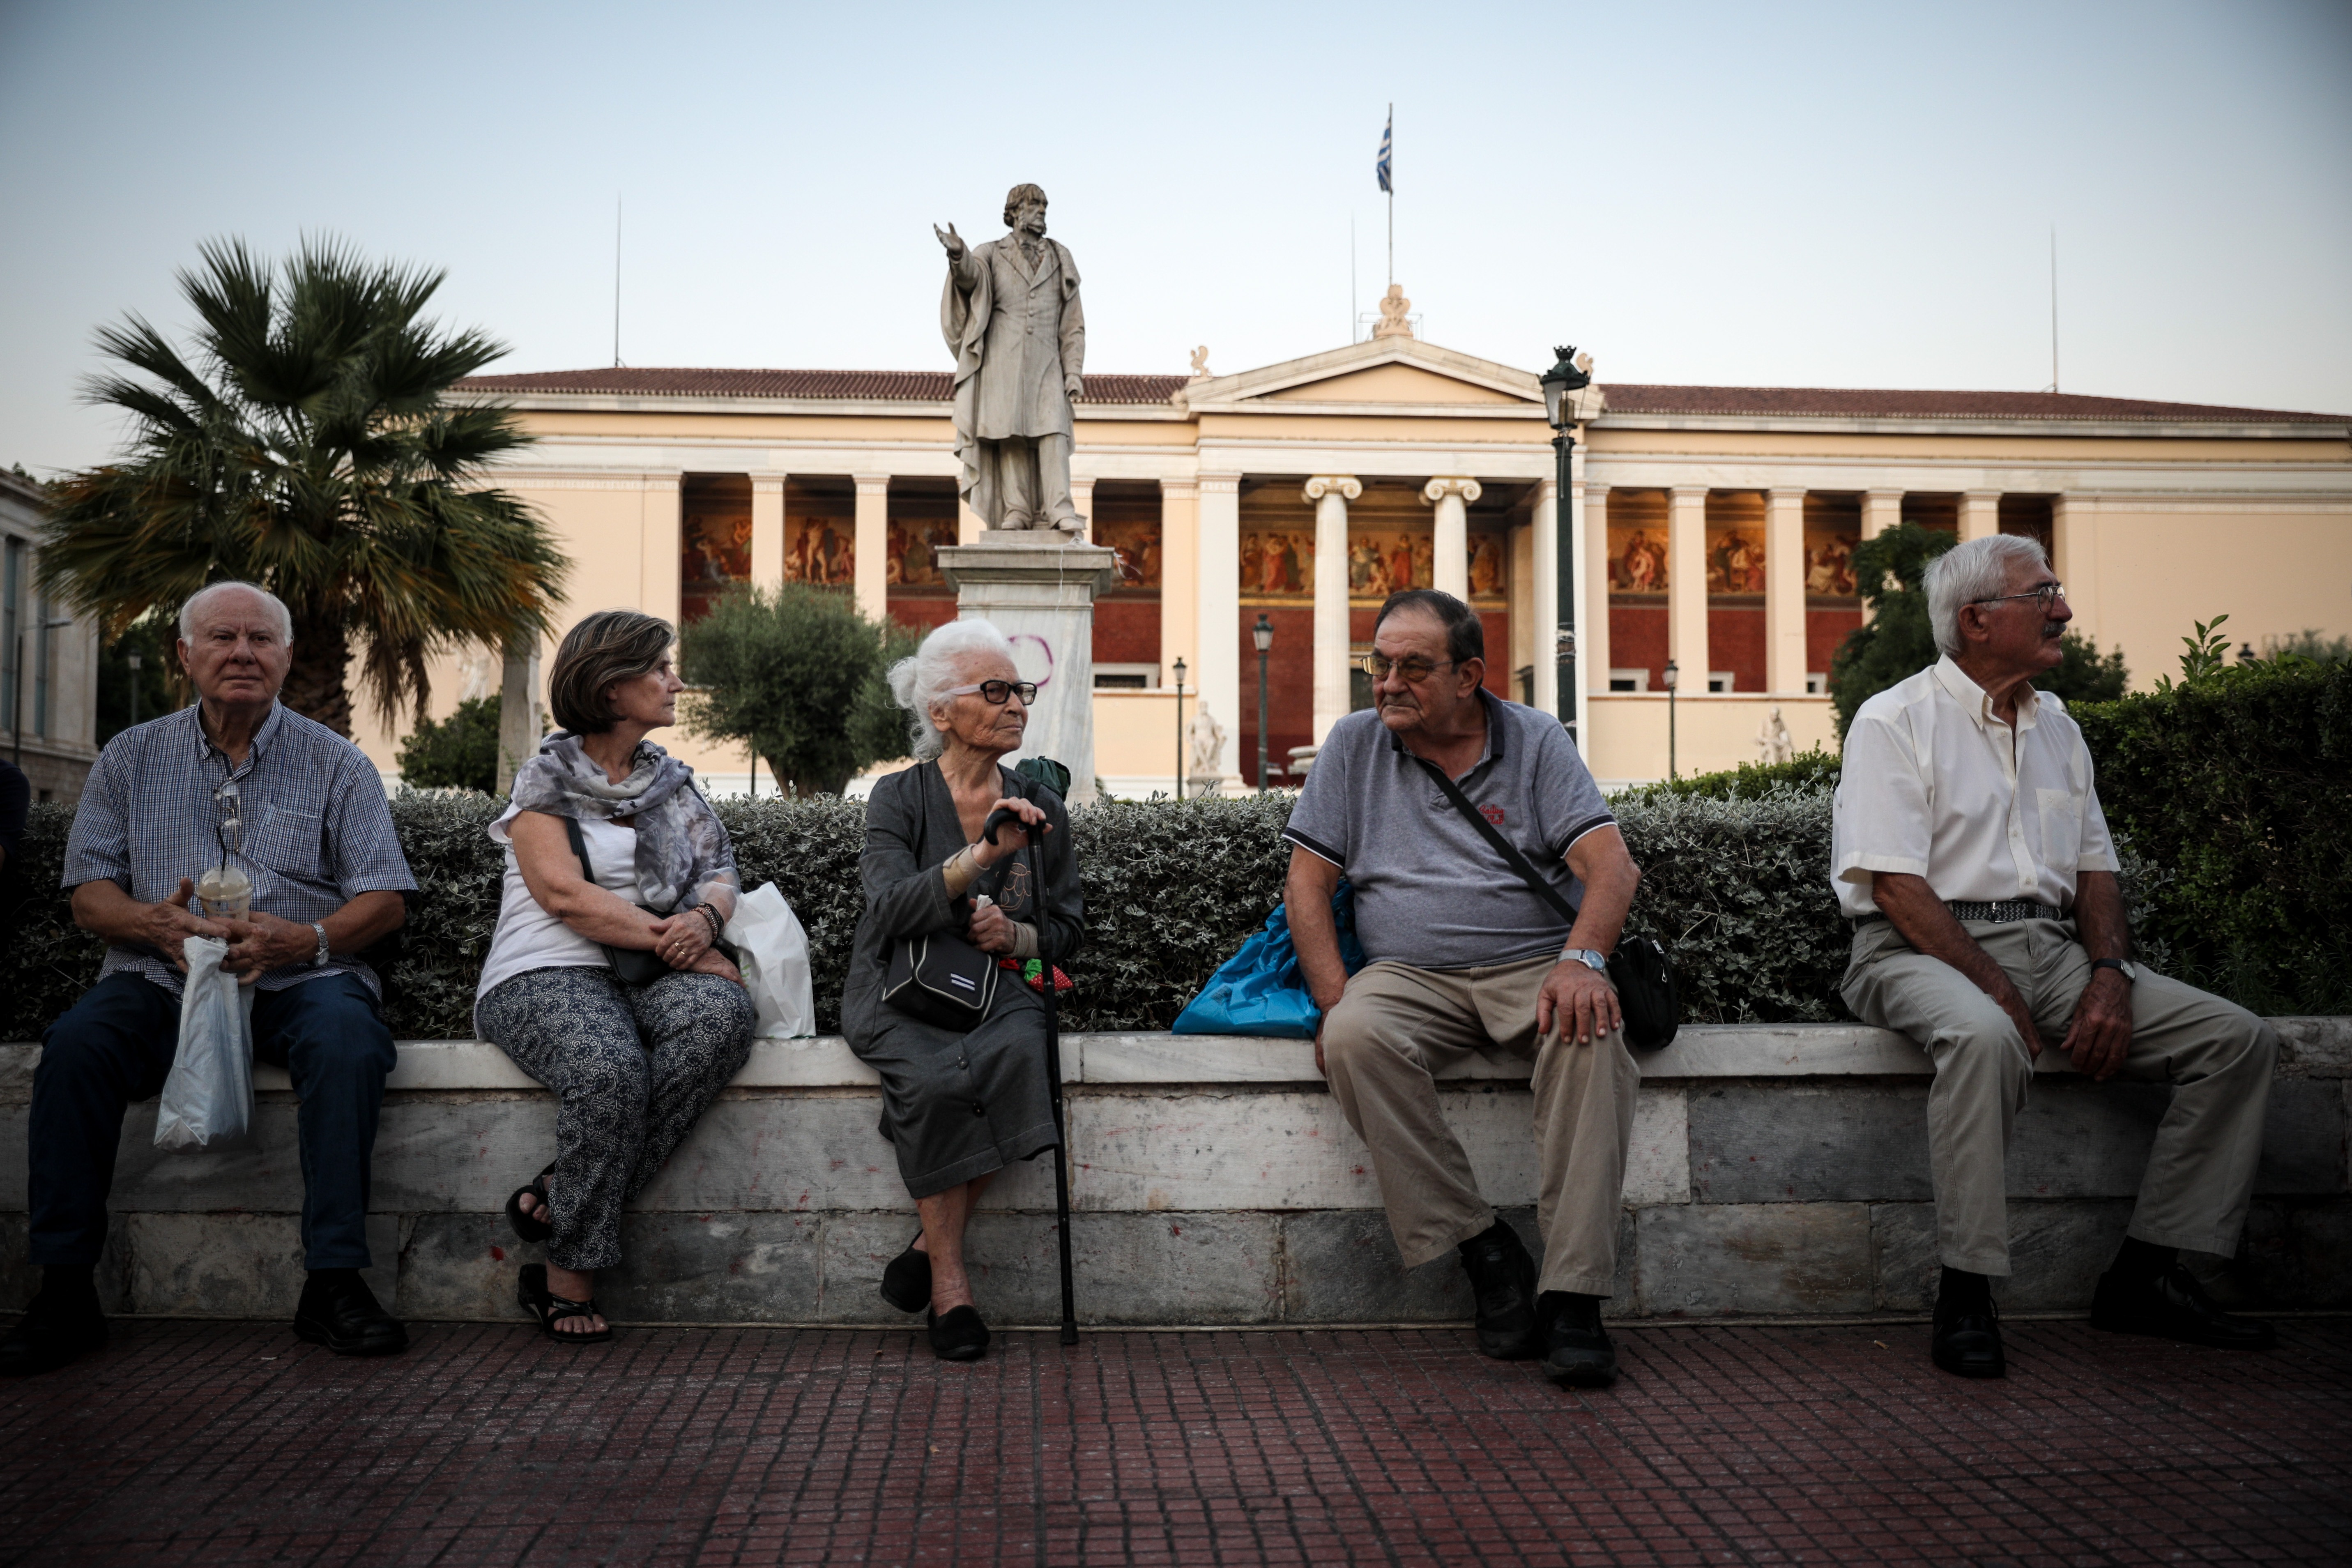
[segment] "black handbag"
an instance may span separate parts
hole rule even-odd
[[[598,943],[617,980],[629,986],[646,986],[672,972],[670,965],[653,951],[617,947]],[[594,871],[588,857],[584,837],[576,818],[564,817],[570,844],[582,867],[583,875],[591,885],[597,885]],[[657,918],[667,918],[673,910],[640,903],[634,906]]]
[[[887,964],[882,996],[887,1003],[923,1022],[961,1034],[975,1029],[988,1016],[1000,972],[996,956],[982,951],[955,931],[943,930],[900,939],[893,943]]]
[[[1652,938],[1622,937],[1606,963],[1608,976],[1618,994],[1627,1043],[1636,1049],[1654,1050],[1671,1045],[1678,1029],[1679,1007],[1671,964],[1663,945]],[[1578,911],[1478,810],[1442,768],[1416,757],[1431,773],[1457,811],[1494,847],[1523,881],[1572,925]]]

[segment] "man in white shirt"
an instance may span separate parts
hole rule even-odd
[[[2116,1077],[2169,1079],[2176,1091],[2158,1128],[2126,1237],[2095,1296],[2093,1326],[2231,1348],[2268,1348],[2271,1326],[2219,1311],[2177,1259],[2178,1249],[2233,1254],[2248,1207],[2278,1041],[2265,1022],[2238,1006],[2133,963],[2117,868],[2081,731],[2058,700],[2029,684],[2061,660],[2060,637],[2072,615],[2039,543],[2024,536],[1994,536],[1964,542],[1932,563],[1926,581],[1939,662],[1863,704],[1846,734],[1834,816],[1833,885],[1856,933],[1842,994],[1858,1017],[1909,1035],[1936,1062],[1927,1121],[1943,1271],[1930,1345],[1936,1365],[1965,1376],[1995,1377],[2006,1371],[1990,1279],[2010,1273],[2003,1156],[2046,1038],[2096,1083]]]

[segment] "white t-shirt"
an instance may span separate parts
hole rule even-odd
[[[487,830],[505,848],[505,865],[501,908],[492,942],[478,986],[478,1000],[503,981],[531,970],[552,967],[605,967],[607,961],[602,948],[547,911],[531,895],[520,869],[509,826],[519,809],[511,806]],[[636,830],[604,819],[583,817],[580,825],[596,884],[632,904],[642,901],[635,867]]]
[[[1833,878],[1843,915],[1855,918],[1876,911],[1870,889],[1874,872],[1922,876],[1939,900],[1968,902],[2031,901],[2068,910],[2080,870],[2116,871],[2119,865],[2096,795],[2092,762],[2079,728],[2054,696],[2027,689],[2018,695],[2016,730],[1992,717],[1990,698],[1947,656],[1936,665],[1865,700],[1845,737],[1833,813]]]

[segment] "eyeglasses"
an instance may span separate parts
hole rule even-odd
[[[996,679],[950,689],[942,695],[952,697],[976,693],[991,705],[1003,706],[1016,694],[1024,707],[1034,704],[1037,690],[1036,683],[1027,681],[1011,682]]]
[[[1377,652],[1358,660],[1359,665],[1378,681],[1387,679],[1392,672],[1401,674],[1408,683],[1416,684],[1426,679],[1439,668],[1457,661],[1435,661],[1417,656],[1395,661]]]
[[[2064,590],[2062,584],[2053,581],[2027,593],[1992,597],[1970,602],[1979,605],[2007,602],[2011,600],[2036,599],[2041,601],[2042,613],[2047,616],[2056,601],[2064,598]]]

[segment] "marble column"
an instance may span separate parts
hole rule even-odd
[[[1864,493],[1861,512],[1861,538],[1867,540],[1898,525],[1904,491],[1898,489],[1870,489]]]
[[[1188,745],[1187,788],[1196,793],[1236,793],[1241,782],[1238,769],[1241,675],[1239,589],[1239,473],[1206,474],[1199,476],[1196,662],[1193,681],[1198,697],[1192,711],[1212,715],[1225,737],[1213,768],[1196,768]]]
[[[887,618],[887,510],[888,475],[861,474],[855,476],[856,496],[854,554],[854,581],[858,608],[877,623]]]
[[[2053,570],[2065,588],[2069,605],[2075,615],[2072,630],[2095,640],[2100,623],[2100,596],[2098,592],[2096,503],[2093,498],[2060,494],[2052,500],[2053,546]]]
[[[1582,486],[1581,508],[1584,547],[1578,563],[1579,615],[1578,626],[1580,679],[1587,694],[1606,692],[1612,657],[1608,606],[1609,561],[1607,540],[1607,514],[1610,486],[1587,483]]]
[[[1198,545],[1197,524],[1198,487],[1194,479],[1160,479],[1160,586],[1159,654],[1161,689],[1173,691],[1175,661],[1181,657],[1188,664],[1187,692],[1192,693],[1197,658]]]
[[[1971,489],[1962,495],[1959,510],[1959,536],[1963,542],[1979,538],[1990,536],[1999,533],[1998,508],[2000,492],[1997,490]]]
[[[1707,691],[1709,642],[1705,559],[1707,489],[1702,487],[1675,487],[1671,490],[1668,552],[1668,654],[1678,666],[1680,679],[1679,695],[1703,695]]]
[[[1535,634],[1533,641],[1534,708],[1555,716],[1559,712],[1557,633],[1559,619],[1558,574],[1560,543],[1558,481],[1548,477],[1537,482],[1531,512],[1533,534],[1531,611]]]
[[[1312,739],[1319,748],[1334,723],[1350,710],[1348,502],[1361,496],[1363,487],[1356,477],[1323,475],[1307,479],[1302,498],[1316,508],[1312,673],[1313,701]]]
[[[1435,508],[1433,561],[1433,586],[1466,602],[1468,598],[1468,555],[1466,539],[1466,506],[1484,493],[1478,480],[1465,477],[1444,476],[1430,479],[1422,489],[1422,500]]]
[[[752,535],[751,548],[751,584],[756,588],[772,593],[783,582],[785,553],[784,475],[753,475],[752,479]]]
[[[1768,491],[1766,530],[1766,686],[1773,695],[1800,694],[1804,691],[1808,663],[1803,537],[1803,489],[1776,489]]]
[[[1090,477],[1082,479],[1074,477],[1071,482],[1071,489],[1073,503],[1080,518],[1085,520],[1086,527],[1083,537],[1090,541],[1095,537],[1093,521],[1095,479]]]
[[[677,624],[681,617],[682,473],[646,474],[641,493],[641,544],[639,605],[645,611]]]

